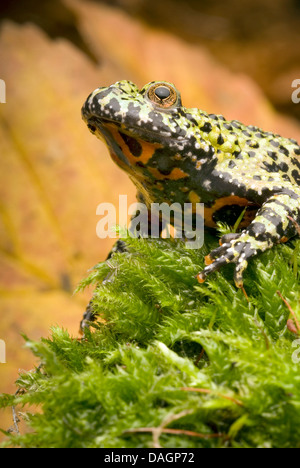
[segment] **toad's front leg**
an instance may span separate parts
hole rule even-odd
[[[248,228],[238,235],[229,235],[222,238],[224,243],[218,248],[211,252],[206,258],[206,266],[204,270],[197,275],[198,281],[203,282],[209,274],[218,270],[224,265],[228,263],[232,263],[236,264],[234,277],[237,288],[243,287],[243,274],[248,265],[249,259],[262,252],[281,242],[285,242],[289,239],[297,234],[295,220],[299,225],[300,219],[300,193],[290,192],[275,194],[266,201],[258,212],[255,218]]]

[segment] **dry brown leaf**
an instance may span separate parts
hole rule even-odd
[[[99,5],[93,2],[77,0],[64,0],[65,4],[77,15],[79,28],[85,40],[101,64],[106,68],[111,68],[114,72],[115,80],[128,79],[134,81],[139,87],[153,80],[165,80],[173,82],[181,92],[184,105],[188,107],[197,107],[211,113],[222,114],[227,118],[240,120],[244,123],[255,125],[267,130],[300,140],[300,128],[298,123],[292,119],[281,116],[275,112],[259,88],[251,79],[244,75],[231,72],[215,60],[204,47],[192,45],[170,34],[146,26],[132,18],[122,11],[105,5]]]
[[[99,240],[96,235],[96,206],[102,202],[110,202],[118,206],[118,194],[128,193],[130,202],[135,200],[135,190],[126,175],[121,173],[109,157],[105,146],[90,135],[80,116],[81,106],[91,90],[103,82],[110,82],[111,78],[67,41],[52,41],[38,28],[32,25],[18,26],[7,22],[2,28],[0,36],[0,51],[1,77],[7,83],[7,103],[0,106],[0,271],[1,317],[0,338],[6,340],[7,354],[7,364],[0,364],[1,385],[0,391],[12,391],[19,367],[30,369],[35,361],[31,354],[23,350],[22,332],[34,339],[48,335],[50,325],[57,324],[66,327],[76,336],[82,314],[91,294],[73,296],[73,291],[80,280],[87,275],[87,270],[99,261],[105,259],[114,240]]]

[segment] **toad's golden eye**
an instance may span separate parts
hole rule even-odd
[[[167,108],[172,106],[177,102],[177,98],[178,98],[176,90],[171,86],[165,83],[157,83],[148,89],[148,98],[153,102],[164,108]]]

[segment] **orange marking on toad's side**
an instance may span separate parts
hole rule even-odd
[[[129,148],[124,141],[119,133],[119,131],[112,123],[105,124],[106,127],[110,132],[113,138],[119,146],[130,164],[134,167],[138,161],[146,165],[151,158],[154,154],[155,150],[164,147],[160,144],[156,143],[151,143],[138,139],[136,139],[141,146],[142,150],[141,155],[137,157],[132,154]],[[149,172],[153,175],[156,180],[177,180],[188,177],[190,176],[179,168],[174,168],[171,173],[166,175],[161,173],[158,169],[154,168],[148,168]],[[118,158],[115,154],[111,156],[117,164],[125,169],[124,164]],[[127,132],[122,129],[123,134]],[[128,169],[126,166],[126,170],[128,173]],[[133,138],[131,134],[131,138]]]
[[[201,200],[198,194],[194,191],[190,191],[189,194],[189,198],[190,202],[194,204],[199,203],[200,203]]]
[[[166,180],[164,179],[173,180],[177,180],[188,177],[190,176],[179,168],[174,168],[171,172],[170,174],[165,175],[160,173],[158,169],[154,168],[148,168],[149,172],[153,175],[156,180]]]
[[[253,206],[253,202],[251,202],[247,199],[232,195],[228,197],[224,197],[217,200],[216,201],[213,206],[209,207],[205,207],[204,210],[205,225],[209,227],[215,228],[216,224],[213,218],[214,213],[215,213],[224,206],[237,205],[246,207],[247,206]],[[244,217],[244,219],[241,223],[239,227],[243,228],[250,224],[252,218],[249,219]]]

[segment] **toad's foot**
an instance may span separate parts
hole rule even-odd
[[[204,282],[208,275],[219,270],[224,265],[228,263],[232,263],[236,264],[234,278],[236,286],[242,289],[243,285],[243,274],[248,265],[249,259],[254,256],[260,251],[266,250],[266,242],[259,242],[252,238],[245,231],[229,242],[223,244],[219,247],[211,252],[205,259],[206,266],[204,270],[197,275],[197,278],[200,283]]]

